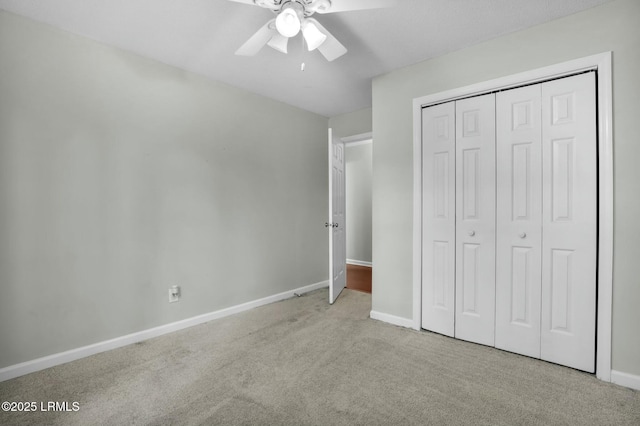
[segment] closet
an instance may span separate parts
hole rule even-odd
[[[589,72],[555,80],[448,102],[422,109],[422,203],[422,328],[461,339],[487,345],[591,372],[595,370],[597,231],[597,158],[595,73]]]

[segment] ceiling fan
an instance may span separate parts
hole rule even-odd
[[[332,61],[345,54],[348,50],[315,19],[310,17],[316,13],[320,14],[388,7],[395,5],[396,0],[229,0],[235,2],[259,6],[273,11],[276,17],[270,20],[261,28],[235,52],[236,55],[251,56],[257,54],[265,44],[283,53],[287,53],[288,40],[301,32],[309,51],[318,49],[328,61]]]

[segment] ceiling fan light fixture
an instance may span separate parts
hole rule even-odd
[[[327,36],[320,31],[315,24],[309,21],[305,20],[302,25],[302,30],[303,36],[306,42],[309,52],[314,50],[324,43],[327,38]]]
[[[301,22],[297,12],[291,7],[286,7],[279,13],[276,19],[276,29],[282,36],[287,37],[292,37],[298,34],[301,28]]]
[[[269,41],[267,44],[274,49],[280,52],[287,54],[288,40],[290,40],[286,37],[280,34],[275,34]]]

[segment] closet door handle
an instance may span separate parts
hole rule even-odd
[[[524,232],[523,232],[519,234],[519,237],[522,239],[526,238],[527,234]]]
[[[469,230],[468,235],[472,237],[475,235],[475,231],[473,230],[471,231],[470,232]]]

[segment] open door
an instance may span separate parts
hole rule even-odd
[[[330,272],[329,295],[329,303],[333,304],[346,285],[346,249],[345,226],[345,187],[344,164],[344,143],[337,138],[333,138],[332,131],[330,127],[328,140],[329,164],[329,222],[325,223],[325,226],[330,229],[329,248],[329,268]]]

